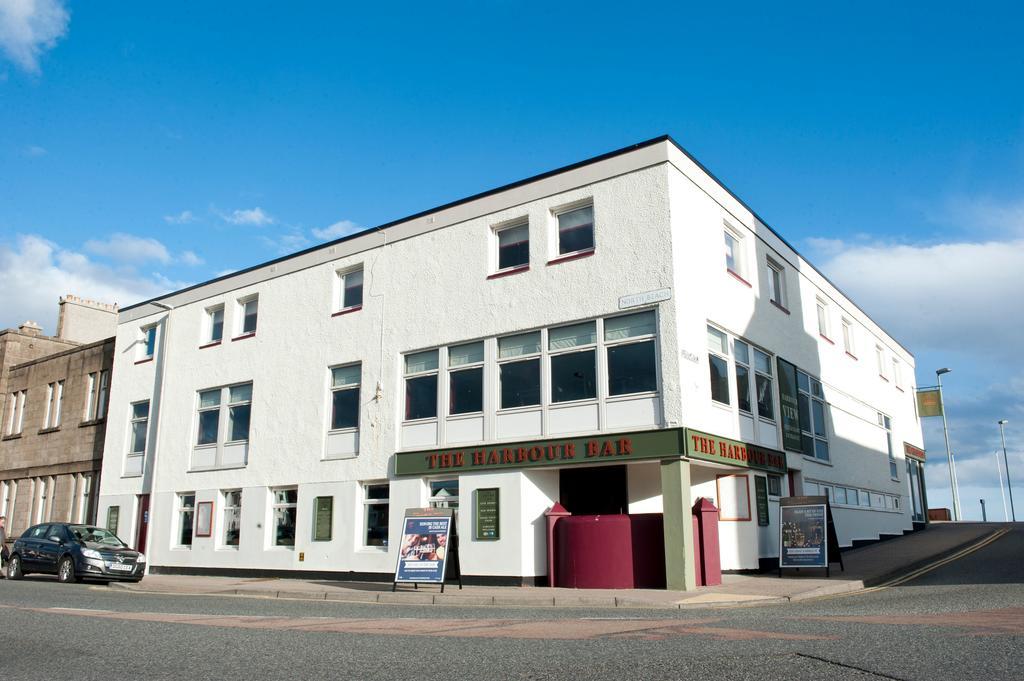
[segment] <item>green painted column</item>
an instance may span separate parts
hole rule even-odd
[[[696,569],[693,542],[690,466],[688,461],[681,459],[662,459],[660,466],[663,507],[663,518],[667,589],[672,590],[692,590],[696,588]]]

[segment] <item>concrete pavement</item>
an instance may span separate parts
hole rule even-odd
[[[111,587],[136,592],[171,594],[193,594],[416,605],[602,607],[683,609],[788,602],[852,592],[891,581],[988,540],[1009,526],[1001,523],[934,523],[927,530],[843,553],[845,572],[834,563],[831,578],[826,579],[819,569],[800,574],[788,569],[781,580],[775,572],[753,575],[723,575],[723,584],[693,591],[572,589],[539,587],[496,587],[447,585],[443,594],[437,585],[424,586],[417,590],[403,584],[394,594],[389,583],[291,579],[150,575],[137,584],[113,583]]]

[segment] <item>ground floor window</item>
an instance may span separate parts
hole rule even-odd
[[[378,483],[376,484],[365,484],[364,489],[364,545],[370,547],[387,547],[389,534],[389,483]]]
[[[278,489],[273,491],[274,498],[273,511],[274,546],[294,547],[297,512],[297,489],[292,487],[287,489]]]
[[[448,508],[457,509],[459,506],[459,483],[457,479],[451,480],[433,480],[429,482],[430,488],[430,506],[434,508]]]
[[[238,548],[240,541],[240,519],[242,496],[241,490],[224,491],[223,518],[223,544],[225,547]]]
[[[195,493],[178,494],[179,505],[178,514],[179,528],[177,542],[179,546],[188,547],[192,547],[193,537],[193,530],[195,507]]]

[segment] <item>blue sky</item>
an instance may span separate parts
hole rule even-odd
[[[917,355],[919,385],[930,384],[939,365],[955,368],[945,381],[965,512],[978,516],[980,496],[1001,516],[993,453],[999,446],[997,420],[1005,417],[1019,509],[1024,508],[1024,364],[1019,348],[1024,329],[1024,52],[1019,36],[1024,10],[1011,3],[886,3],[789,3],[767,11],[762,3],[713,6],[490,2],[346,7],[339,3],[119,3],[0,0],[0,328],[34,318],[53,331],[57,296],[69,292],[129,304],[143,298],[654,136],[670,133]],[[925,425],[931,504],[949,505],[941,424]]]

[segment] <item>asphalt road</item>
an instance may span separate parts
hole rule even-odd
[[[49,577],[0,582],[0,678],[5,679],[285,679],[611,679],[629,681],[636,679],[1021,679],[1024,671],[1018,659],[1024,642],[1024,528],[1020,526],[985,548],[899,586],[798,604],[711,610],[605,610],[394,606],[226,597],[154,596],[86,585],[60,585]]]

